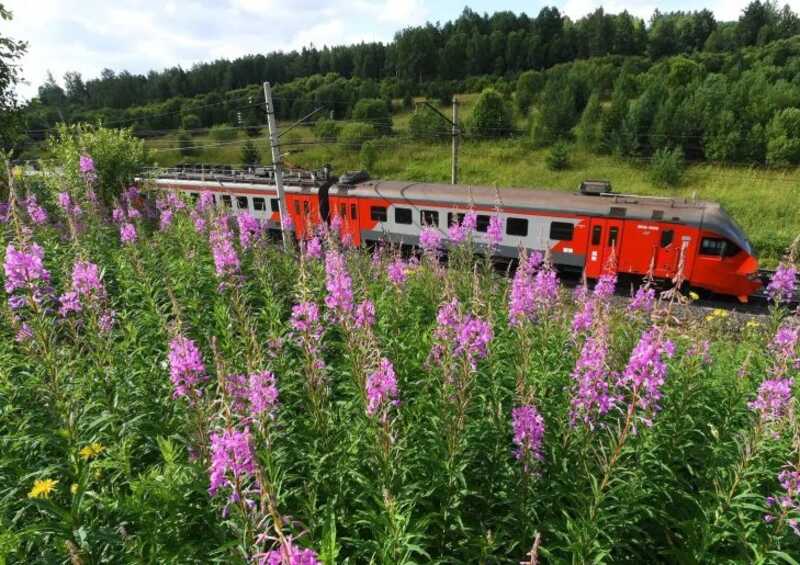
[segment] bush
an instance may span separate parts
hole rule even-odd
[[[241,148],[240,158],[243,164],[248,165],[256,165],[260,163],[261,155],[253,140],[248,139]]]
[[[384,134],[389,134],[392,130],[392,120],[389,108],[383,99],[375,98],[370,99],[363,99],[358,101],[352,111],[352,118],[357,121],[361,121],[372,124],[380,132]]]
[[[209,131],[209,134],[212,139],[216,141],[227,141],[235,139],[238,137],[238,131],[236,128],[223,124],[213,126]]]
[[[338,139],[344,144],[355,149],[360,149],[364,142],[375,137],[378,133],[375,127],[370,124],[359,122],[352,122],[347,124],[342,128]]]
[[[576,124],[578,117],[576,109],[576,84],[565,72],[554,74],[547,82],[541,96],[541,103],[537,108],[537,115],[531,119],[531,131],[534,143],[541,146],[547,145],[559,140],[571,138],[571,130]]]
[[[580,145],[592,151],[597,151],[601,149],[602,133],[602,107],[601,107],[598,94],[594,93],[590,98],[581,116],[577,129],[577,138]]]
[[[767,155],[767,161],[770,165],[783,166],[800,164],[800,109],[794,108],[787,108],[776,114],[771,121],[768,128]]]
[[[409,131],[410,135],[413,139],[434,142],[447,140],[450,135],[450,125],[445,122],[441,117],[437,115],[429,108],[425,106],[420,106],[412,115],[409,121]]]
[[[360,160],[362,169],[370,172],[374,170],[378,157],[379,152],[377,143],[374,139],[363,143],[360,152]]]
[[[517,108],[521,114],[526,115],[534,101],[544,85],[545,81],[544,74],[538,71],[531,70],[522,73],[517,80],[515,96],[515,101]]]
[[[567,169],[569,166],[569,157],[570,147],[564,142],[557,142],[552,147],[546,158],[546,164],[549,169],[554,171]]]
[[[180,155],[186,157],[195,155],[199,152],[195,147],[191,136],[188,132],[182,131],[178,133],[177,142],[180,154]]]
[[[469,130],[475,136],[487,138],[495,138],[505,136],[513,132],[511,112],[502,96],[495,89],[489,88],[483,91],[476,102],[469,124]]]
[[[314,126],[314,133],[317,139],[321,141],[334,142],[338,139],[341,128],[341,126],[331,119],[319,119]]]
[[[657,150],[653,156],[651,166],[651,179],[657,186],[666,187],[673,187],[679,185],[683,177],[684,171],[684,159],[680,148],[676,147],[672,149],[664,148]]]
[[[201,128],[202,124],[200,119],[197,115],[193,114],[187,114],[182,117],[181,122],[181,128],[185,130],[193,130]]]

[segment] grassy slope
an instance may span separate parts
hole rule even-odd
[[[591,154],[577,149],[573,151],[571,167],[564,171],[550,171],[545,164],[546,149],[534,149],[525,140],[507,139],[491,141],[468,141],[463,144],[460,156],[460,183],[505,186],[536,186],[568,191],[575,190],[582,179],[593,178],[610,180],[617,192],[706,199],[720,202],[743,228],[750,238],[765,265],[774,265],[800,230],[800,173],[794,170],[785,172],[704,164],[691,166],[681,187],[668,190],[658,188],[650,181],[646,162],[639,164],[622,161],[614,157]],[[378,142],[383,151],[371,173],[373,177],[410,180],[448,182],[450,178],[450,145],[386,139]],[[337,144],[321,145],[286,145],[288,163],[312,169],[328,162],[339,172],[360,167],[358,152]],[[245,138],[242,133],[238,139],[225,145],[205,148],[194,158],[183,158],[175,151],[159,151],[153,155],[161,166],[184,161],[215,163],[240,163],[240,147]],[[297,128],[285,136],[282,142],[314,140],[310,128]],[[176,146],[174,136],[147,141],[152,149]],[[402,134],[407,128],[409,113],[395,115],[395,129]],[[265,136],[255,138],[266,164],[270,161]],[[467,118],[475,97],[465,97],[462,116]],[[197,145],[215,145],[220,143],[201,135],[195,139]]]

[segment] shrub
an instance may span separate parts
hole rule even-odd
[[[480,95],[474,107],[468,128],[473,135],[486,138],[495,138],[507,135],[512,132],[512,119],[510,110],[502,96],[495,89],[487,88]]]
[[[177,141],[178,146],[181,156],[191,156],[195,155],[199,152],[195,147],[194,143],[190,134],[185,131],[178,132]]]
[[[241,148],[240,158],[243,164],[248,165],[256,165],[260,163],[260,152],[253,141],[254,140],[248,139]]]
[[[361,121],[372,124],[380,132],[384,134],[389,134],[392,130],[392,119],[390,113],[389,108],[384,100],[376,98],[364,99],[358,101],[352,111],[352,118],[357,121]]]
[[[226,141],[236,139],[238,136],[238,130],[235,128],[225,124],[214,125],[209,131],[209,134],[212,139],[216,141]]]
[[[317,139],[321,141],[332,142],[336,141],[338,139],[341,128],[341,126],[331,119],[319,119],[314,126],[314,133]]]
[[[536,97],[544,86],[545,80],[544,74],[538,71],[531,70],[522,73],[517,80],[515,96],[515,101],[517,108],[523,115],[527,114]]]
[[[767,136],[767,162],[771,165],[783,166],[800,164],[800,109],[794,108],[787,108],[776,114],[769,124]]]
[[[360,160],[362,169],[363,169],[369,172],[373,171],[378,158],[378,146],[376,140],[371,140],[363,143],[360,152]]]
[[[193,130],[201,128],[202,124],[200,119],[197,115],[193,114],[187,114],[182,117],[181,121],[181,125],[182,129],[187,130]]]
[[[653,156],[651,164],[651,179],[657,186],[666,187],[672,187],[677,186],[681,182],[684,172],[684,162],[683,155],[680,148],[676,147],[672,149],[664,148],[657,150]]]
[[[418,140],[423,140],[433,142],[447,140],[450,134],[450,126],[441,117],[437,115],[429,108],[425,106],[420,106],[412,115],[409,121],[409,132],[411,137]]]
[[[592,151],[596,151],[601,148],[602,134],[601,126],[602,122],[602,107],[601,107],[598,94],[594,93],[590,98],[581,116],[577,129],[577,138],[580,145]]]
[[[570,138],[572,129],[576,124],[578,117],[576,109],[576,90],[574,82],[566,73],[560,72],[551,77],[547,82],[541,96],[541,103],[537,109],[537,115],[531,119],[531,130],[534,143],[538,145],[547,145],[557,140]]]
[[[339,138],[342,143],[354,149],[360,149],[364,142],[377,136],[377,130],[370,124],[359,122],[351,122],[342,127]]]
[[[551,170],[563,170],[569,168],[569,157],[570,147],[564,142],[557,142],[552,146],[550,151],[546,158],[546,165]]]

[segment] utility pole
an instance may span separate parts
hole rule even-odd
[[[455,94],[452,99],[452,161],[451,184],[456,185],[458,182],[458,155],[460,139],[460,130],[458,124],[458,101]]]
[[[279,207],[280,227],[284,248],[286,248],[288,243],[288,238],[285,232],[284,222],[287,217],[287,213],[285,196],[283,184],[282,165],[282,158],[280,153],[279,140],[270,84],[269,82],[264,82],[263,85],[267,117],[267,121],[273,166],[274,176],[278,195]]]

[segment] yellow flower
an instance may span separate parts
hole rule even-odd
[[[751,328],[757,328],[761,327],[761,323],[755,320],[749,320],[746,325],[746,327]]]
[[[79,485],[76,483],[72,483],[71,487],[70,485],[70,490],[71,494],[76,495],[79,489]]]
[[[690,291],[689,294],[690,299],[694,301],[699,300],[700,296],[695,292],[694,291]]]
[[[28,494],[28,498],[47,498],[55,488],[59,481],[51,479],[35,480],[32,488]]]
[[[84,447],[79,451],[79,455],[85,460],[88,460],[92,458],[97,456],[105,450],[104,446],[98,442],[94,442]]]

